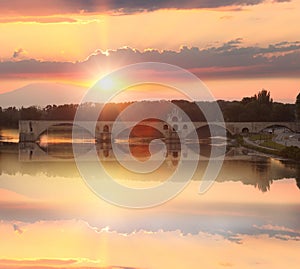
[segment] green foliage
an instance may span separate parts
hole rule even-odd
[[[263,141],[260,145],[266,147],[278,150],[281,150],[285,148],[285,146],[281,144],[275,142],[271,140],[267,140]]]
[[[250,136],[249,134],[249,138],[251,141],[264,140],[271,140],[273,136],[272,134],[251,134]]]
[[[271,149],[270,147],[270,149],[258,146],[257,146],[250,144],[244,142],[246,141],[244,141],[242,136],[240,136],[237,141],[239,142],[239,146],[240,145],[253,150],[267,154],[273,155],[277,155],[280,156],[280,152],[277,150]]]
[[[272,97],[271,99],[270,95],[270,90],[269,92],[264,89],[262,89],[259,93],[258,91],[257,98],[257,102],[260,104],[262,104],[269,105],[273,103]]]
[[[276,143],[271,140],[266,140],[265,143],[262,143],[261,146],[256,146],[251,144],[245,143],[245,142],[242,136],[238,136],[237,139],[238,144],[244,147],[260,152],[267,154],[280,156],[281,157],[295,160],[296,161],[300,161],[300,148],[295,146],[289,146],[287,147],[283,145],[279,144]],[[265,148],[265,147],[269,147],[271,149]],[[260,147],[263,146],[265,146],[264,147]]]
[[[299,161],[300,161],[300,148],[299,148],[295,146],[288,146],[290,147],[285,147],[280,151],[280,155],[283,157],[293,159]]]
[[[269,92],[263,89],[252,97],[245,97],[240,101],[229,101],[219,100],[218,102],[226,122],[249,122],[266,121],[270,122],[289,121],[295,121],[295,114],[300,121],[300,93],[295,104],[274,103]],[[44,108],[32,106],[27,108],[21,108],[11,107],[4,109],[0,108],[0,125],[5,126],[18,127],[18,120],[73,120],[77,110],[78,109],[84,110],[84,118],[81,120],[89,120],[91,115],[95,115],[104,104],[94,104],[88,103],[79,106],[75,104],[53,105],[48,105]],[[176,105],[186,113],[192,121],[204,121],[206,120],[202,112],[197,105],[199,105],[207,111],[211,111],[213,115],[216,102],[191,102],[184,100],[173,100],[172,103]],[[99,118],[101,120],[114,121],[122,111],[132,103],[128,102],[126,103],[110,103],[105,105]],[[153,109],[153,105],[162,110],[162,113],[170,113],[163,111],[164,108],[163,101],[142,101],[145,106],[145,110],[149,109]],[[217,121],[220,119],[214,119]]]
[[[236,121],[240,122],[261,121],[261,122],[266,121],[272,122],[285,121],[295,121],[295,105],[293,104],[274,103],[269,92],[263,89],[253,96],[251,97],[245,97],[239,102],[236,101],[232,102],[222,102],[222,110],[226,121]],[[300,118],[300,98],[299,100],[299,120]]]

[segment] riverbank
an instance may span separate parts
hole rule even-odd
[[[295,161],[300,162],[300,148],[296,146],[288,146],[280,145],[268,139],[264,140],[259,144],[254,142],[248,137],[238,136],[237,141],[239,145],[244,147],[250,149],[269,155],[287,159],[290,159]]]

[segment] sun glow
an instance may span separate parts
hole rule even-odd
[[[106,91],[108,90],[112,90],[115,85],[115,84],[112,78],[111,77],[107,77],[105,78],[104,78],[99,81],[99,85],[101,88],[101,89]]]

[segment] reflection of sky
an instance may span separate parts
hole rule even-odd
[[[169,231],[179,230],[184,234],[196,234],[200,232],[206,232],[212,234],[219,234],[231,239],[233,234],[257,234],[266,233],[266,229],[259,228],[269,224],[286,227],[293,230],[300,230],[300,209],[299,204],[300,200],[299,193],[294,180],[276,181],[272,186],[272,190],[268,193],[262,193],[252,187],[233,182],[217,183],[204,195],[197,195],[198,182],[192,182],[189,187],[173,200],[159,207],[145,210],[129,210],[110,205],[97,198],[80,179],[53,178],[41,177],[45,183],[42,191],[42,185],[37,182],[36,177],[24,176],[22,178],[26,183],[25,192],[28,196],[1,189],[1,219],[6,220],[16,220],[30,222],[41,220],[72,219],[84,219],[99,229],[108,226],[113,230],[123,233],[132,233],[133,231],[144,230],[155,232],[160,230]],[[7,188],[13,189],[15,183],[11,176],[6,176],[7,184],[3,184],[3,175],[0,186],[6,185]],[[299,236],[288,231],[278,231],[277,235],[286,235]],[[268,235],[273,236],[275,231],[271,231]]]
[[[61,165],[53,163],[18,163],[13,154],[2,154],[0,182],[0,235],[1,239],[0,248],[0,264],[0,268],[15,268],[23,266],[33,268],[30,263],[38,266],[68,268],[73,267],[119,265],[111,268],[194,268],[204,267],[215,268],[231,267],[244,268],[296,268],[300,260],[296,250],[300,248],[300,198],[298,189],[294,178],[286,179],[296,174],[295,167],[282,165],[279,161],[243,162],[226,162],[218,180],[209,191],[202,195],[197,194],[199,181],[192,181],[187,188],[174,199],[158,207],[142,210],[131,210],[113,206],[103,201],[91,192],[76,172],[76,168],[69,163]],[[262,192],[257,186],[257,182],[266,179],[271,180],[269,192]],[[272,255],[263,256],[267,248]],[[113,170],[113,162],[105,168]],[[276,174],[277,178],[272,181],[270,177]],[[162,169],[172,169],[165,165]],[[129,183],[122,178],[123,184]]]

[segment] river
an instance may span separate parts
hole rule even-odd
[[[80,175],[72,154],[72,150],[65,137],[61,143],[52,140],[37,146],[18,145],[17,130],[2,130],[0,150],[0,252],[2,257],[25,259],[35,255],[49,259],[59,259],[66,256],[70,258],[68,266],[123,268],[222,268],[226,267],[241,268],[296,268],[300,262],[299,252],[300,246],[300,165],[290,161],[257,155],[245,149],[233,148],[228,152],[219,175],[213,185],[204,194],[199,194],[199,186],[208,162],[205,158],[200,160],[190,183],[177,195],[163,204],[145,209],[129,209],[111,204],[98,197],[89,187]],[[178,168],[180,162],[174,148],[156,172],[142,175],[131,173],[115,160],[111,146],[97,148],[104,169],[119,183],[132,188],[147,188],[159,185]],[[144,145],[131,146],[131,153],[138,159],[149,158],[149,152]]]

